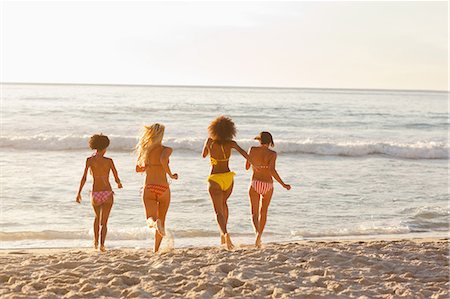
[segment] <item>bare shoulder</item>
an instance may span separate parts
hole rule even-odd
[[[170,154],[174,151],[173,150],[171,147],[163,146],[163,151],[162,149],[161,155],[165,155],[167,156],[172,155]]]
[[[269,154],[271,157],[275,157],[276,159],[277,155],[277,152],[273,150],[269,149],[268,148]]]

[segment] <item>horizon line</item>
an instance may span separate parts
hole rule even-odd
[[[366,91],[383,91],[406,92],[428,92],[449,93],[450,89],[444,90],[422,89],[404,89],[374,88],[356,88],[342,87],[338,88],[334,87],[294,87],[272,86],[244,86],[222,85],[187,85],[165,84],[130,84],[122,83],[118,84],[110,83],[58,83],[36,82],[0,82],[1,85],[5,84],[6,85],[56,85],[75,86],[73,85],[82,86],[95,86],[140,87],[164,87],[199,88],[224,88],[247,89],[286,89],[313,90],[343,90]]]

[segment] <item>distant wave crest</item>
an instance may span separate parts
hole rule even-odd
[[[325,155],[332,156],[348,156],[352,157],[372,155],[384,155],[397,158],[416,159],[449,159],[449,144],[444,142],[424,142],[402,143],[391,141],[382,142],[376,141],[353,141],[343,142],[321,141],[309,139],[295,141],[277,140],[275,150],[280,153]],[[0,148],[9,149],[50,151],[81,150],[87,148],[88,136],[44,136],[38,135],[27,137],[0,137]],[[166,143],[176,149],[200,152],[203,144],[204,139],[196,138],[167,138]],[[129,151],[133,149],[137,142],[137,137],[117,136],[110,136],[111,140],[111,144],[110,149],[114,151]],[[239,144],[245,148],[255,145],[255,142],[247,140],[238,140]]]

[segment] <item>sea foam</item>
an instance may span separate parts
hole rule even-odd
[[[415,159],[449,159],[449,144],[444,142],[427,141],[419,142],[402,143],[393,141],[328,141],[306,139],[304,140],[277,140],[275,150],[280,153],[299,154],[307,154],[331,156],[341,156],[358,157],[372,155],[383,155],[396,158]],[[0,148],[7,149],[48,151],[87,150],[87,144],[89,136],[49,136],[38,135],[27,137],[0,137]],[[201,151],[204,139],[200,138],[167,138],[166,143],[175,149],[199,152]],[[137,142],[137,137],[119,136],[110,136],[111,141],[110,150],[115,151],[131,151],[135,146]],[[257,144],[253,141],[245,140],[237,140],[242,147],[246,148]]]

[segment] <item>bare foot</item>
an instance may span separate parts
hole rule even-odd
[[[98,242],[94,242],[94,249],[97,250],[98,248]]]
[[[154,228],[156,224],[156,222],[150,217],[148,218],[147,218],[146,222],[149,228]]]
[[[234,249],[234,246],[229,235],[229,233],[227,233],[223,236],[225,237],[225,242],[228,250],[230,250]]]
[[[157,219],[156,222],[156,230],[163,238],[165,235],[165,229],[163,224],[161,220],[159,219]]]
[[[100,248],[101,253],[102,252],[106,252],[106,249],[104,245],[101,245]]]
[[[224,234],[221,234],[221,245],[224,245],[226,242]]]
[[[255,247],[257,248],[261,248],[262,246],[261,237],[262,236],[258,234],[255,241]]]

